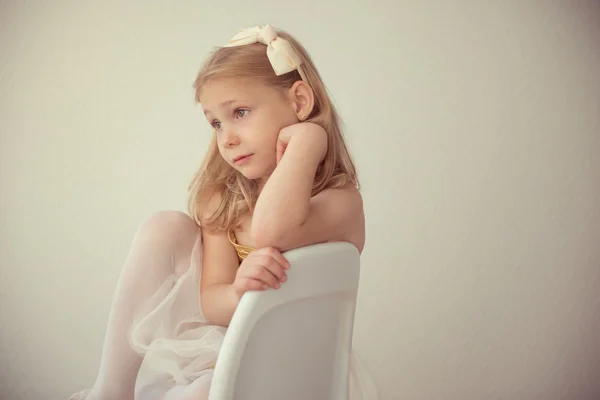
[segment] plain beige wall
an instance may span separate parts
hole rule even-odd
[[[0,303],[2,330],[0,344],[0,399],[66,399],[73,391],[90,386],[96,373],[110,302],[120,268],[137,225],[155,210],[184,208],[187,183],[204,154],[210,134],[200,111],[193,103],[192,81],[208,51],[227,40],[238,28],[267,23],[294,33],[310,51],[344,118],[348,140],[361,173],[368,225],[354,344],[373,371],[385,399],[591,399],[600,395],[600,5],[597,1],[508,2],[494,1],[414,2],[275,1],[87,2],[13,1],[0,4],[0,189]]]

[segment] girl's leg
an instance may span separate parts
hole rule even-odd
[[[71,399],[104,400],[133,400],[136,380],[143,358],[131,348],[128,336],[134,317],[140,306],[157,291],[160,286],[174,273],[178,276],[182,275],[189,266],[192,250],[199,231],[193,220],[185,214],[177,211],[164,211],[154,215],[141,225],[136,234],[121,273],[116,289],[109,318],[99,370],[95,384],[88,394],[74,395]]]

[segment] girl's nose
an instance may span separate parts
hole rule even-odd
[[[225,128],[222,132],[221,137],[222,146],[223,146],[227,148],[231,148],[237,146],[239,143],[239,136],[230,130]]]

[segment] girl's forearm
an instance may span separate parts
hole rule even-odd
[[[277,244],[285,235],[301,226],[308,219],[310,202],[315,174],[320,160],[320,154],[314,150],[317,143],[321,138],[307,131],[307,135],[299,134],[292,137],[283,157],[262,190],[256,204],[252,221],[252,236],[257,248],[270,247],[278,247]]]
[[[231,284],[215,283],[204,287],[201,292],[201,307],[205,316],[211,323],[225,327],[229,325],[240,299]]]

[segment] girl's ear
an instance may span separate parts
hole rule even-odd
[[[309,117],[313,110],[314,106],[314,93],[311,87],[305,81],[296,81],[289,90],[288,94],[295,113],[299,121],[305,121]]]

